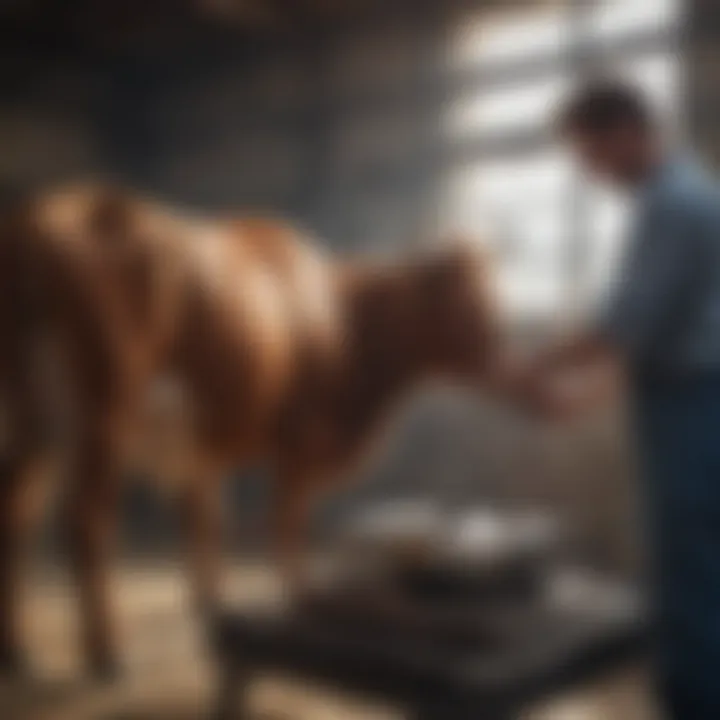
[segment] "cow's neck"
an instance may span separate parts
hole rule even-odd
[[[416,305],[408,295],[406,286],[399,277],[370,275],[357,289],[349,305],[349,342],[350,358],[344,395],[351,426],[361,431],[390,412],[393,406],[424,380],[428,373],[428,366],[420,340],[423,318],[416,317]]]

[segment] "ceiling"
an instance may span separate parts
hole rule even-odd
[[[294,32],[301,28],[349,21],[383,5],[408,4],[405,0],[398,0],[394,3],[380,0],[0,0],[0,20],[4,30],[25,31],[32,29],[39,31],[69,32],[84,36],[94,35],[101,40],[135,37],[149,32],[164,35],[191,27],[218,27],[252,34]]]
[[[254,37],[298,34],[311,28],[350,26],[370,16],[416,16],[427,10],[443,12],[452,8],[484,5],[526,5],[561,1],[557,0],[0,0],[0,25],[2,36],[12,42],[13,38],[30,34],[47,37],[72,36],[87,43],[105,46],[149,37],[159,42],[193,32],[200,28]]]

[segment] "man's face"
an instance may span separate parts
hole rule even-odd
[[[643,132],[634,127],[628,126],[604,131],[576,131],[570,135],[570,144],[581,165],[589,174],[602,181],[625,188],[632,187],[643,179],[643,160],[648,140]]]

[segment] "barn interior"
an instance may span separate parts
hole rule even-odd
[[[108,0],[5,0],[0,7],[0,204],[10,207],[23,194],[79,178],[106,179],[190,212],[277,215],[308,229],[324,247],[344,256],[393,256],[458,232],[478,239],[496,258],[507,331],[521,343],[545,343],[591,315],[601,300],[622,247],[627,208],[621,200],[585,180],[558,146],[552,124],[559,100],[581,80],[609,70],[646,88],[674,134],[690,140],[707,159],[720,158],[715,112],[720,91],[715,80],[720,14],[704,0]],[[530,508],[552,513],[563,524],[565,561],[638,585],[644,568],[633,451],[621,406],[568,428],[539,428],[501,405],[448,391],[419,396],[393,434],[388,450],[365,478],[331,501],[314,530],[320,549],[362,510],[394,504],[399,521],[429,503],[447,509]],[[152,489],[133,485],[126,494],[121,549],[114,588],[127,646],[127,677],[109,688],[79,682],[71,594],[53,511],[33,557],[26,623],[43,682],[0,689],[0,716],[11,720],[208,718],[213,701],[213,664],[188,610],[179,530],[171,506]],[[261,599],[273,590],[264,520],[271,493],[262,471],[236,478],[226,497],[233,597]],[[526,709],[528,720],[598,720],[613,717],[656,719],[644,657],[624,668]],[[256,717],[308,720],[400,717],[394,708],[309,683],[268,678],[257,687]]]

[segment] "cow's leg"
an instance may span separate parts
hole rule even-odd
[[[217,607],[219,596],[219,588],[222,554],[222,539],[223,535],[219,475],[201,475],[185,489],[181,498],[181,512],[186,538],[194,608],[204,618],[208,618]]]
[[[279,474],[277,480],[278,485],[275,499],[273,533],[275,552],[283,583],[284,590],[292,595],[298,595],[308,587],[308,569],[307,565],[308,533],[312,512],[315,507],[320,487],[320,475],[304,471],[295,471]]]
[[[35,459],[30,454],[5,456],[0,461],[0,675],[20,675],[25,669],[22,653],[20,649],[20,572],[25,541],[38,515],[41,495],[38,491]]]
[[[76,578],[81,616],[82,645],[92,674],[100,680],[113,679],[119,671],[115,631],[112,614],[112,594],[110,590],[108,564],[116,529],[119,499],[119,476],[113,444],[106,439],[96,436],[82,443],[75,462],[68,511],[70,551],[72,567]]]

